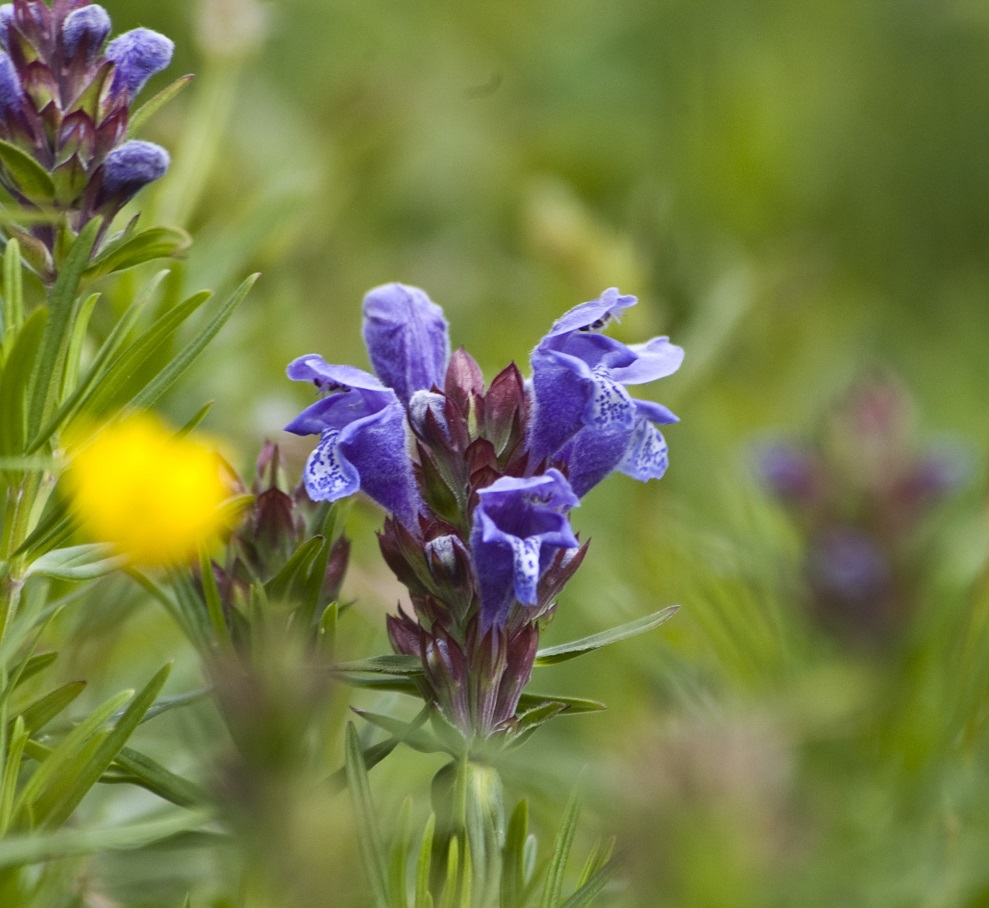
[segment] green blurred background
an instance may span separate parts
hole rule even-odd
[[[308,397],[284,378],[285,362],[308,351],[364,367],[359,302],[368,288],[393,279],[422,286],[447,312],[454,342],[470,349],[490,377],[511,358],[523,363],[558,314],[614,284],[641,300],[616,332],[626,342],[667,333],[688,352],[681,373],[643,391],[682,416],[667,433],[672,467],[663,482],[642,486],[618,475],[590,494],[573,521],[594,544],[545,638],[553,644],[680,602],[682,611],[659,632],[541,673],[534,688],[605,699],[607,713],[557,721],[519,752],[506,777],[512,796],[536,795],[539,817],[550,830],[583,766],[587,768],[587,835],[617,833],[629,882],[615,903],[680,906],[989,905],[987,734],[987,516],[983,514],[989,312],[989,7],[974,0],[679,0],[454,2],[450,0],[178,0],[109,2],[116,31],[143,24],[173,36],[178,53],[166,76],[195,71],[198,79],[145,132],[173,151],[173,169],[145,208],[149,219],[186,226],[197,240],[182,276],[191,288],[229,289],[251,270],[264,274],[240,312],[165,409],[180,424],[207,398],[217,401],[207,424],[246,470],[265,436],[286,443],[300,465],[308,447],[279,433]],[[916,609],[883,652],[823,633],[808,619],[801,569],[805,542],[795,522],[753,480],[751,445],[766,437],[806,439],[852,382],[878,367],[896,372],[916,402],[917,445],[947,437],[967,452],[971,466],[963,489],[907,542]],[[357,601],[351,641],[358,655],[386,648],[381,617],[400,595],[377,558],[373,534],[381,516],[365,504],[354,510],[355,563],[345,592]],[[117,629],[122,644],[104,672],[128,679],[144,659],[181,653],[182,643],[150,606]],[[371,775],[383,816],[392,817],[407,790],[423,794],[436,760],[404,750]],[[164,876],[208,872],[175,864]],[[90,614],[90,633],[110,633]]]

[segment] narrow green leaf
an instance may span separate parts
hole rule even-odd
[[[145,713],[141,719],[142,724],[174,709],[183,707],[206,699],[212,693],[212,688],[205,687],[184,693],[161,698],[155,701]]]
[[[388,865],[389,901],[390,908],[407,908],[406,880],[409,854],[412,846],[412,831],[411,820],[412,800],[408,795],[403,802],[396,825],[397,833],[390,852]]]
[[[127,559],[123,556],[111,554],[114,550],[110,545],[99,543],[89,543],[59,549],[43,554],[29,566],[25,572],[25,576],[45,576],[55,579],[74,581],[91,580],[119,570],[126,565]]]
[[[201,548],[199,555],[201,582],[208,615],[214,638],[215,643],[224,648],[229,648],[231,641],[230,631],[226,621],[217,583],[213,570],[212,560],[205,548]]]
[[[102,828],[80,829],[62,829],[42,835],[12,836],[0,840],[0,868],[23,866],[65,857],[83,855],[101,851],[137,849],[200,827],[211,819],[209,812],[182,810],[154,820]]]
[[[137,694],[93,755],[73,776],[69,784],[62,787],[56,799],[39,803],[36,816],[49,827],[57,826],[65,821],[85,795],[115,759],[159,693],[172,668],[169,663],[158,671],[148,684]]]
[[[575,790],[568,802],[560,828],[555,839],[553,852],[547,872],[540,908],[557,908],[562,890],[564,875],[575,835],[580,808],[579,792]]]
[[[175,97],[190,83],[194,76],[190,74],[180,77],[153,96],[129,116],[127,134],[128,138],[133,138],[140,130],[150,117],[154,115],[159,109]]]
[[[65,499],[57,498],[49,509],[43,515],[39,523],[15,551],[14,556],[29,554],[31,560],[52,549],[68,539],[75,527],[76,521],[75,517],[69,513]]]
[[[74,388],[77,382],[80,360],[91,316],[100,294],[96,293],[86,298],[80,307],[71,330],[65,366],[62,378],[62,385],[58,399],[63,402],[70,394],[70,389]]]
[[[412,677],[368,677],[356,674],[342,672],[335,673],[333,677],[354,687],[365,689],[402,693],[416,697],[421,697],[422,690]]]
[[[119,397],[131,392],[140,368],[173,334],[184,321],[210,298],[211,291],[201,291],[166,311],[145,331],[138,336],[112,363],[101,378],[87,405],[87,409],[96,414],[101,414]]]
[[[442,752],[447,749],[441,745],[429,734],[421,730],[433,710],[428,704],[411,722],[405,722],[392,717],[372,712],[356,707],[350,707],[354,712],[371,724],[383,729],[411,748],[423,753],[433,753]]]
[[[3,264],[3,280],[2,293],[3,301],[4,339],[6,348],[6,337],[19,330],[24,320],[23,285],[23,276],[19,242],[12,237],[7,243],[4,253]]]
[[[587,858],[578,880],[578,888],[586,883],[598,870],[607,865],[614,851],[615,840],[613,836],[607,840],[598,839]]]
[[[300,587],[304,585],[309,567],[326,544],[326,540],[320,536],[315,536],[300,545],[285,563],[280,571],[265,584],[265,590],[269,600],[275,602],[282,600],[292,601],[297,597]]]
[[[175,433],[177,438],[181,438],[185,437],[197,429],[211,410],[216,401],[208,401],[200,407],[192,417]]]
[[[0,839],[4,836],[9,828],[13,818],[15,798],[24,749],[30,735],[22,718],[18,717],[15,721],[11,734],[0,784]]]
[[[45,652],[32,656],[23,663],[15,674],[15,678],[9,682],[10,688],[15,688],[32,677],[38,674],[51,665],[58,659],[58,652]]]
[[[601,711],[606,708],[604,704],[598,701],[587,699],[526,692],[521,695],[519,702],[519,710],[524,713],[532,709],[538,708],[548,703],[556,703],[566,706],[565,713],[569,715]]]
[[[459,860],[459,844],[457,836],[453,836],[450,840],[448,849],[446,866],[447,870],[443,891],[439,904],[440,908],[456,908],[458,900],[458,894],[460,873]]]
[[[414,908],[424,908],[431,903],[431,896],[429,890],[429,880],[435,829],[435,814],[431,813],[428,819],[422,835],[417,863],[415,897]]]
[[[48,296],[49,317],[42,340],[41,349],[31,376],[32,399],[28,421],[28,437],[34,438],[45,419],[54,409],[57,394],[61,386],[62,369],[65,361],[76,298],[81,278],[101,225],[101,219],[95,218],[84,227],[76,239]]]
[[[520,733],[534,729],[548,721],[567,709],[565,704],[557,702],[547,702],[524,712],[518,716],[518,729]]]
[[[47,319],[47,309],[37,308],[23,324],[12,344],[0,377],[0,455],[15,456],[25,453],[28,403],[30,391],[29,376],[34,372]]]
[[[363,659],[341,663],[332,666],[331,671],[335,674],[349,674],[360,673],[400,675],[412,675],[421,674],[423,670],[421,661],[417,656],[394,654],[384,654]]]
[[[535,665],[540,666],[549,665],[568,660],[611,644],[649,631],[668,620],[679,610],[680,606],[671,606],[650,615],[597,634],[564,644],[539,650],[536,657]]]
[[[32,440],[27,449],[29,453],[36,451],[62,426],[67,423],[87,401],[88,392],[102,376],[106,364],[116,357],[148,302],[168,272],[163,270],[152,277],[114,326],[90,364],[85,375],[49,421]]]
[[[123,747],[113,761],[113,768],[119,767],[124,772],[116,781],[135,784],[181,807],[194,808],[206,805],[209,800],[208,795],[198,785],[173,773],[148,756],[128,747]],[[105,782],[110,781],[105,773],[100,781]]]
[[[393,737],[361,751],[366,768],[368,771],[387,757],[402,741],[398,737]],[[327,783],[333,793],[344,790],[347,786],[347,774],[346,765],[328,777]]]
[[[320,647],[327,660],[332,662],[335,653],[340,606],[336,603],[332,603],[325,610],[320,619],[317,632],[317,640]]]
[[[127,269],[160,258],[180,256],[190,248],[192,240],[187,232],[178,228],[168,227],[155,227],[145,230],[129,234],[107,244],[91,262],[84,273],[85,277],[90,280]]]
[[[346,765],[348,785],[356,815],[358,841],[363,861],[370,880],[375,902],[378,908],[389,908],[387,889],[386,858],[370,792],[366,769],[361,753],[357,735],[353,723],[348,722],[346,732]]]
[[[329,537],[323,535],[324,543],[317,552],[315,557],[310,564],[307,575],[302,578],[302,584],[296,599],[298,603],[295,613],[300,626],[311,634],[323,596],[323,589],[331,555],[332,545]]]
[[[18,147],[4,140],[0,140],[0,164],[22,196],[33,202],[40,204],[51,203],[55,193],[55,187],[50,173],[32,157]]]
[[[610,861],[600,868],[585,882],[576,890],[574,894],[563,903],[559,908],[584,908],[592,903],[593,899],[600,893],[615,874],[617,867],[615,861]]]
[[[130,698],[132,692],[124,691],[112,697],[96,709],[63,738],[27,781],[18,798],[13,813],[14,818],[26,816],[28,812],[34,813],[36,801],[52,788],[62,786],[74,775],[73,770],[77,770],[80,757],[97,739],[100,729],[120,706]]]
[[[466,844],[464,844],[463,851],[463,868],[461,881],[460,902],[461,908],[472,908],[473,904],[473,894],[474,882],[473,865],[474,861],[472,849]]]
[[[516,806],[508,823],[503,854],[503,867],[500,896],[500,908],[522,908],[523,903],[522,898],[525,888],[525,845],[528,833],[528,802],[524,798]]]
[[[149,407],[182,375],[216,335],[246,296],[259,276],[255,274],[245,280],[220,309],[209,323],[198,331],[190,343],[153,379],[129,401],[131,406],[141,409]]]
[[[43,727],[62,712],[82,693],[86,686],[86,681],[78,680],[66,684],[52,691],[36,700],[23,710],[18,718],[22,719],[29,733],[34,733]]]

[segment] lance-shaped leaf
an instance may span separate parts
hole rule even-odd
[[[113,548],[101,542],[74,546],[49,552],[41,556],[28,567],[25,576],[44,576],[56,579],[75,581],[92,580],[120,569],[126,564],[126,558],[113,554]]]
[[[178,228],[164,227],[155,227],[135,233],[131,233],[105,245],[98,254],[90,263],[84,274],[86,278],[92,280],[112,273],[121,271],[155,259],[169,257],[178,257],[188,250],[192,242],[191,238],[187,232]]]
[[[669,619],[679,610],[679,606],[671,606],[662,610],[603,632],[564,644],[539,650],[536,657],[535,666],[543,666],[565,661],[596,650],[613,643],[639,635],[659,626]]]
[[[0,164],[13,185],[24,198],[37,204],[51,204],[54,198],[55,188],[52,178],[46,169],[20,148],[4,140],[0,140]]]

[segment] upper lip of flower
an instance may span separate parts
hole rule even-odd
[[[352,366],[327,364],[319,355],[311,354],[296,359],[288,366],[287,375],[294,380],[312,380],[325,396],[308,407],[286,426],[286,431],[301,435],[320,434],[328,429],[340,430],[374,416],[397,400],[395,393],[370,374]]]

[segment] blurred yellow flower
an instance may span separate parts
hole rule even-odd
[[[137,565],[152,566],[181,562],[195,556],[198,546],[212,542],[226,527],[227,518],[220,506],[231,492],[224,482],[219,454],[189,437],[181,438],[150,414],[137,414],[96,430],[96,435],[84,436],[78,432],[68,440],[69,465],[66,478],[73,506],[86,532],[96,541],[113,543]]]

